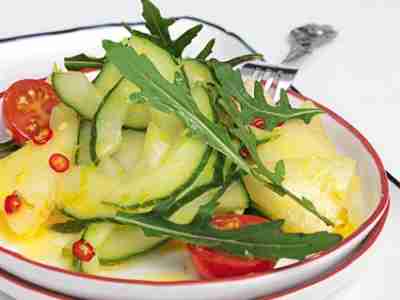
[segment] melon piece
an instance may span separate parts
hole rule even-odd
[[[304,197],[313,202],[318,212],[331,220],[338,226],[342,226],[347,220],[343,218],[348,207],[343,204],[352,200],[348,198],[348,191],[353,177],[356,173],[356,165],[355,161],[349,158],[341,156],[337,156],[333,158],[324,158],[312,156],[307,158],[285,159],[286,175],[283,184],[286,188],[300,197]],[[275,193],[251,176],[245,177],[245,183],[251,197],[257,208],[268,216],[273,219],[285,219],[283,229],[288,232],[300,232],[309,233],[324,230],[333,231],[334,228],[327,226],[318,218],[306,210],[292,199],[287,196],[282,197]],[[273,163],[268,163],[267,167],[273,167]]]
[[[56,205],[56,187],[57,178],[61,175],[53,170],[49,165],[49,157],[54,153],[60,153],[66,156],[72,163],[76,146],[79,122],[77,114],[71,109],[59,103],[54,109],[51,117],[50,124],[53,131],[53,137],[49,142],[44,145],[36,145],[31,142],[29,142],[23,147],[0,161],[0,201],[2,213],[6,221],[12,230],[19,235],[33,235],[37,230],[47,219]],[[15,191],[23,201],[23,205],[19,211],[11,215],[4,214],[4,199],[9,195]]]
[[[336,149],[334,145],[327,135],[321,121],[321,116],[315,116],[309,124],[305,124],[303,120],[293,120],[287,121],[284,125],[273,130],[274,135],[279,137],[267,143],[259,145],[257,148],[258,153],[263,162],[274,162],[283,159],[291,159],[311,156],[326,157],[332,157],[336,155]],[[302,107],[311,107],[314,105],[310,102],[306,102]]]

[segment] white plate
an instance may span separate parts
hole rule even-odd
[[[67,294],[96,299],[144,299],[153,300],[178,299],[225,300],[250,298],[284,290],[314,277],[330,269],[350,254],[370,232],[382,216],[389,202],[387,181],[382,163],[374,150],[365,138],[349,124],[331,111],[322,118],[330,136],[337,146],[340,152],[357,160],[363,184],[363,193],[365,197],[365,221],[359,229],[337,247],[317,257],[286,267],[279,268],[274,272],[211,282],[199,281],[187,281],[163,283],[146,280],[152,277],[148,274],[161,273],[185,266],[186,259],[184,253],[170,253],[164,256],[154,255],[143,264],[123,272],[117,271],[112,274],[112,278],[85,275],[66,271],[59,268],[28,259],[17,253],[11,244],[0,248],[0,267],[24,279],[44,287],[60,291]],[[107,38],[117,40],[127,35],[122,28],[113,26],[78,30],[56,35],[46,35],[4,43],[0,49],[0,87],[4,88],[16,79],[47,76],[51,70],[54,61],[62,65],[62,58],[84,51],[96,55],[102,55],[101,40]],[[250,52],[251,48],[236,36],[213,26],[206,25],[201,35],[189,50],[188,55],[193,54],[212,37],[217,38],[215,57],[222,59]],[[176,31],[181,32],[189,26],[199,22],[188,19],[182,19],[177,22]],[[294,102],[304,101],[304,97],[292,92],[291,97]],[[196,279],[189,271],[187,279]]]
[[[334,267],[334,269],[320,275],[307,282],[302,283],[289,289],[263,297],[257,300],[271,300],[275,299],[288,300],[322,300],[320,299],[329,300],[345,287],[352,284],[358,277],[359,273],[367,267],[371,259],[370,254],[377,246],[378,237],[380,237],[387,218],[388,209],[387,207],[385,214],[363,242],[363,244],[347,258]],[[47,290],[41,287],[25,281],[6,272],[0,269],[0,290],[17,299],[54,300],[77,300],[77,299]],[[398,188],[392,185],[393,190]],[[0,295],[0,299],[3,300],[2,295]]]

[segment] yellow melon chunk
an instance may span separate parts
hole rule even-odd
[[[53,137],[49,142],[44,145],[35,145],[29,141],[23,148],[0,160],[0,199],[1,211],[5,219],[12,231],[19,235],[33,235],[38,229],[47,219],[56,205],[56,183],[58,176],[63,176],[51,169],[48,161],[50,156],[54,153],[63,153],[72,163],[76,145],[76,140],[79,123],[77,114],[71,109],[61,104],[54,108],[51,118],[50,125],[53,131]],[[4,199],[13,192],[17,193],[23,202],[21,209],[17,212],[11,215],[4,214]]]
[[[343,211],[346,207],[342,204],[348,201],[347,192],[353,177],[356,172],[356,165],[354,160],[344,157],[338,156],[334,158],[318,158],[313,156],[306,158],[301,158],[285,160],[286,174],[283,184],[286,188],[300,197],[305,197],[312,202],[320,213],[334,222],[338,226],[348,221],[342,219]],[[268,214],[273,219],[285,219],[284,230],[291,232],[301,232],[308,233],[323,230],[327,230],[331,231],[334,229],[327,226],[315,216],[306,210],[288,196],[279,196],[261,183],[252,177],[249,176],[245,178],[246,186],[252,199],[257,207]],[[273,163],[269,163],[267,167],[273,167]]]
[[[285,123],[282,127],[278,127],[273,130],[274,135],[278,135],[279,137],[265,144],[260,145],[257,149],[259,155],[264,162],[273,162],[282,159],[289,159],[306,157],[310,156],[331,157],[336,155],[336,147],[328,137],[323,127],[320,116],[315,116],[309,124],[305,124],[302,120],[291,120]],[[313,107],[312,103],[308,102],[302,106],[305,107]]]

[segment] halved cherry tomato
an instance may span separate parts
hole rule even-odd
[[[7,196],[4,202],[4,209],[6,213],[6,214],[10,215],[15,213],[19,210],[22,205],[22,201],[21,200],[16,193],[14,193],[12,194]]]
[[[10,130],[15,142],[21,144],[30,139],[34,140],[47,141],[43,136],[48,136],[50,115],[53,107],[59,103],[59,99],[50,85],[43,80],[26,79],[18,81],[11,85],[4,95],[3,108],[3,115],[7,128]]]
[[[192,260],[200,276],[205,279],[212,279],[236,276],[245,275],[251,273],[255,273],[271,271],[277,261],[271,260],[247,258],[235,256],[219,251],[205,247],[192,245],[188,245]],[[217,229],[226,230],[238,229],[245,226],[253,224],[258,224],[269,221],[266,219],[258,216],[250,215],[241,215],[229,214],[231,215],[217,216],[213,219],[212,223]]]
[[[93,246],[88,242],[83,239],[80,239],[74,243],[72,248],[73,252],[73,255],[80,260],[86,262],[88,262],[94,257],[95,253]]]
[[[60,173],[63,172],[67,171],[69,168],[69,159],[64,155],[60,153],[55,153],[51,155],[49,159],[49,164],[53,170]]]

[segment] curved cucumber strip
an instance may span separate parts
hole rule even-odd
[[[63,103],[72,108],[85,118],[90,120],[93,118],[96,111],[102,101],[102,96],[88,79],[84,73],[71,71],[69,72],[56,72],[52,74],[52,82],[55,92]]]
[[[89,262],[80,261],[75,257],[73,264],[79,271],[90,274],[95,274],[99,272],[100,268],[100,263],[99,258],[97,254],[97,249],[106,239],[111,233],[115,225],[114,223],[104,222],[99,223],[93,223],[89,225],[82,235],[82,239],[90,243],[94,249],[96,254]]]
[[[200,207],[200,206],[204,205],[216,197],[218,198],[218,202],[219,204],[216,209],[216,214],[237,213],[243,213],[246,208],[248,207],[250,202],[246,191],[244,188],[243,184],[240,180],[236,180],[229,184],[229,185],[226,189],[222,188],[214,188],[205,193],[193,201],[187,204],[177,211],[171,216],[171,221],[181,224],[186,224],[191,222],[196,215]]]
[[[140,104],[131,104],[128,97],[133,93],[141,91],[135,84],[123,78],[107,95],[96,113],[93,134],[93,140],[94,149],[92,149],[92,160],[97,161],[106,156],[113,154],[119,148],[121,141],[121,131],[124,124],[131,128],[143,130],[147,127],[150,117],[148,105]],[[158,69],[161,74],[168,80],[172,82],[175,77],[175,72],[179,69],[173,58],[167,52],[148,40],[136,37],[132,37],[129,42],[129,46],[133,47],[138,53],[146,55]]]
[[[135,167],[143,155],[145,139],[145,133],[127,129],[122,131],[122,142],[117,152],[112,155],[112,159],[113,158],[120,163],[119,164],[123,167],[125,171],[129,171],[135,168]]]
[[[180,143],[170,150],[170,153],[162,165],[154,170],[144,170],[134,177],[127,183],[121,187],[116,197],[110,201],[122,207],[135,207],[140,206],[147,202],[153,203],[164,199],[174,194],[179,194],[191,184],[195,180],[202,170],[208,160],[211,150],[203,141],[191,138],[184,137]]]
[[[127,225],[116,225],[111,232],[100,246],[95,249],[101,264],[115,264],[129,259],[137,255],[146,253],[148,251],[164,243],[168,239],[165,237],[147,237],[139,227]]]
[[[90,154],[90,144],[92,125],[90,121],[83,120],[82,122],[81,120],[78,136],[78,147],[75,158],[76,164],[80,165],[84,165],[91,164],[92,162]]]
[[[106,62],[103,66],[100,72],[97,76],[93,82],[94,87],[95,87],[102,99],[107,95],[110,91],[120,80],[122,76],[121,75],[117,67],[115,67],[112,63],[108,62]]]

